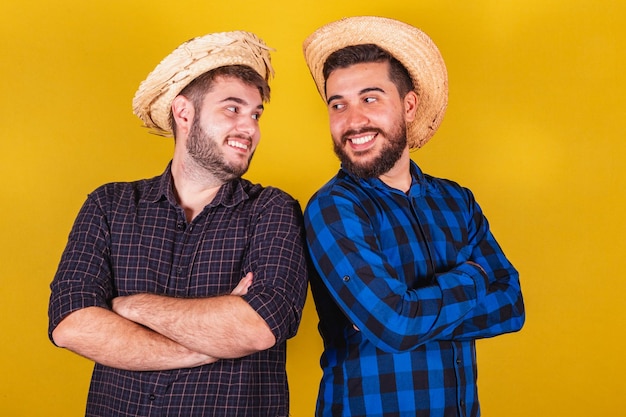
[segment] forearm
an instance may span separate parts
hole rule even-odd
[[[239,358],[272,347],[276,340],[268,325],[239,295],[226,295],[217,297],[193,299],[184,299],[148,294],[139,294],[127,297],[121,297],[114,300],[113,307],[116,312],[130,320],[141,324],[173,340],[189,349],[217,358]]]
[[[56,328],[52,333],[55,344],[101,364],[121,369],[136,371],[148,371],[189,368],[214,362],[218,359],[191,350],[158,333],[130,321],[108,310],[97,307],[89,307],[74,312],[67,316]]]
[[[468,315],[463,322],[447,335],[442,335],[444,339],[464,340],[491,337],[506,333],[519,331],[523,326],[525,319],[525,310],[517,274],[491,282],[486,296]]]
[[[520,330],[525,320],[525,312],[518,272],[508,260],[491,234],[487,234],[485,239],[475,246],[471,256],[471,262],[479,266],[488,279],[486,295],[469,313],[459,325],[454,328],[450,329],[440,336],[442,340],[463,340],[492,337],[501,334]]]
[[[485,295],[486,281],[477,268],[468,263],[444,274],[439,274],[431,286],[408,290],[399,280],[386,280],[390,287],[384,288],[377,283],[378,292],[373,292],[370,286],[360,279],[355,279],[356,275],[343,284],[348,291],[337,291],[337,286],[326,284],[331,296],[349,319],[378,348],[388,352],[399,352],[412,350],[421,345],[437,338],[443,333],[457,327]]]
[[[468,261],[478,265],[488,278],[487,294],[453,331],[450,337],[457,340],[483,338],[520,330],[525,320],[525,314],[518,272],[507,258],[489,228],[488,222],[477,205],[475,203],[472,207],[473,218],[469,228],[471,232],[467,247],[471,248]]]

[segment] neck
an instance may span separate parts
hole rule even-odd
[[[410,171],[410,158],[408,146],[403,152],[401,156],[392,168],[384,174],[379,177],[379,179],[389,186],[400,190],[405,193],[409,191],[412,181]]]
[[[178,202],[185,212],[187,221],[193,220],[214,198],[224,182],[204,173],[194,162],[187,159],[179,158],[174,158],[172,162],[172,166],[171,170],[174,184],[174,192]]]

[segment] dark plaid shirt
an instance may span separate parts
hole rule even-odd
[[[162,176],[137,182],[107,184],[89,195],[76,220],[53,283],[49,309],[49,333],[72,311],[91,306],[108,308],[112,297],[143,293],[151,293],[179,297],[205,297],[230,293],[247,272],[253,272],[254,280],[245,299],[266,321],[278,340],[274,347],[240,359],[224,360],[197,368],[155,372],[131,372],[95,364],[87,405],[87,416],[287,416],[289,411],[287,381],[285,372],[286,340],[296,334],[306,296],[307,278],[301,208],[296,201],[277,188],[264,188],[244,180],[234,180],[224,185],[210,204],[190,224],[173,196],[171,175],[169,167]]]
[[[480,414],[477,392],[475,339],[520,330],[524,320],[524,310],[517,272],[507,259],[491,233],[486,219],[469,191],[452,182],[424,175],[416,164],[411,163],[413,182],[409,192],[405,194],[389,187],[378,179],[362,180],[355,179],[342,170],[311,199],[305,211],[305,224],[310,253],[319,276],[311,276],[312,291],[320,319],[320,330],[325,347],[321,362],[323,371],[317,406],[317,416],[476,416]],[[468,260],[478,263],[485,271],[471,264]]]

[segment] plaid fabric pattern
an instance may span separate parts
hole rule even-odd
[[[277,344],[272,348],[240,359],[224,360],[197,368],[155,372],[133,372],[95,365],[87,405],[87,416],[287,416],[289,411],[287,382],[285,370],[286,340],[295,335],[300,321],[307,290],[307,270],[301,208],[297,202],[278,189],[256,185],[242,179],[225,184],[210,205],[190,223],[186,221],[184,211],[175,203],[169,166],[162,176],[137,182],[106,184],[89,195],[76,220],[51,287],[49,333],[71,312],[89,306],[108,307],[112,297],[146,292],[179,297],[206,297],[230,293],[244,275],[252,270],[255,279],[245,299],[265,319],[277,338]]]
[[[413,161],[411,167],[413,183],[407,194],[391,188],[378,179],[358,180],[342,170],[313,196],[304,213],[308,246],[317,273],[311,275],[311,287],[320,320],[319,327],[325,346],[321,361],[323,371],[316,411],[317,416],[478,416],[480,412],[477,393],[475,339],[519,330],[524,323],[524,309],[517,272],[504,255],[489,229],[488,223],[470,191],[450,181],[426,176]],[[484,271],[466,260],[480,264]]]

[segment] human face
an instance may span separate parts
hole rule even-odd
[[[330,127],[335,152],[346,169],[358,177],[365,178],[379,177],[393,168],[407,149],[406,124],[412,115],[405,100],[401,98],[395,85],[389,78],[389,63],[362,63],[334,70],[327,79],[326,88]]]
[[[210,91],[205,96],[200,110],[195,113],[186,144],[187,153],[197,166],[204,170],[220,181],[227,181],[243,175],[247,170],[255,150],[260,140],[259,119],[263,111],[263,105],[260,93],[256,87],[247,84],[235,77],[218,77],[214,82]]]

